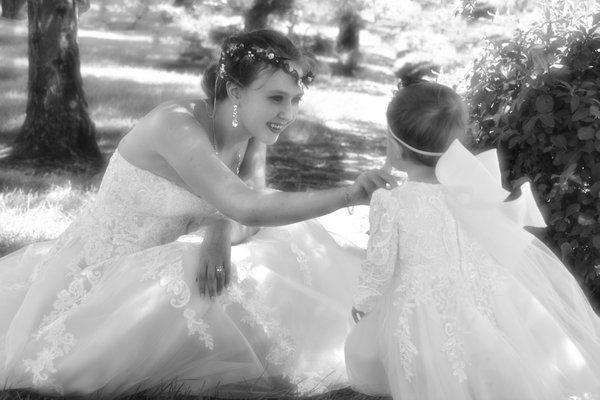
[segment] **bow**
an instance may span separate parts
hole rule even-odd
[[[488,211],[493,210],[516,223],[520,226],[545,227],[545,222],[535,201],[529,182],[525,182],[520,186],[521,196],[513,201],[505,201],[510,193],[502,187],[500,170],[497,153],[495,149],[484,152],[476,156],[467,150],[459,141],[455,140],[440,158],[436,166],[435,174],[438,180],[447,190],[451,198],[458,208],[467,208],[474,212]]]

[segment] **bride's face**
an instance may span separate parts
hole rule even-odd
[[[291,76],[280,69],[270,68],[261,72],[251,84],[242,90],[240,100],[238,113],[241,127],[247,130],[251,136],[268,145],[275,143],[282,131],[294,122],[297,116],[299,103],[303,95],[303,90]],[[297,70],[301,76],[303,71]]]

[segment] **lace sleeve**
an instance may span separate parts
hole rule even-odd
[[[363,263],[359,277],[358,290],[354,300],[355,309],[365,312],[370,312],[373,308],[377,299],[382,293],[383,289],[392,277],[394,271],[398,248],[398,229],[397,222],[400,210],[399,204],[392,191],[385,190],[379,190],[374,193],[371,203],[369,219],[370,223],[370,235],[368,243],[366,259]]]

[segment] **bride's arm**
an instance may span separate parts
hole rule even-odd
[[[347,205],[367,204],[373,191],[378,188],[396,185],[393,177],[382,171],[369,171],[360,175],[356,182],[351,187],[299,193],[273,192],[266,193],[248,186],[219,160],[213,149],[204,128],[192,117],[178,116],[176,121],[164,121],[164,134],[159,136],[156,150],[174,169],[194,194],[203,198],[213,205],[224,215],[244,225],[251,226],[272,226],[283,225],[321,216]]]
[[[248,186],[256,190],[266,190],[266,145],[253,138],[249,140],[244,157],[243,161],[240,167],[239,176]],[[230,220],[231,243],[235,245],[243,242],[258,232],[260,228],[259,227],[243,225],[233,220]]]

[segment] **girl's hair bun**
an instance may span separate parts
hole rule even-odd
[[[424,75],[422,74],[417,73],[413,74],[406,74],[401,76],[400,78],[400,82],[398,82],[398,89],[399,89],[412,85],[420,83],[427,82],[423,77]]]

